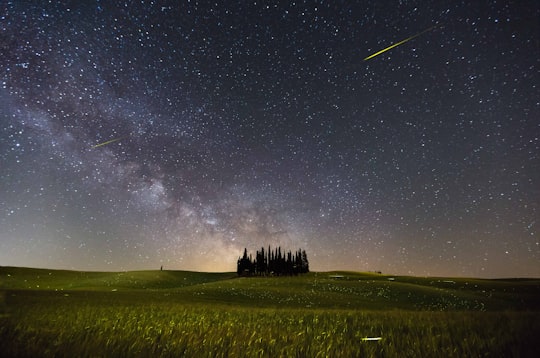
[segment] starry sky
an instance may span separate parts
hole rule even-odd
[[[306,249],[312,270],[380,271],[391,274],[495,277],[540,276],[540,6],[537,1],[284,1],[2,1],[0,5],[0,265],[92,270],[180,269],[204,271],[234,271],[245,246],[253,252],[262,246],[279,245],[288,250]],[[412,39],[366,61],[368,56],[419,33]]]

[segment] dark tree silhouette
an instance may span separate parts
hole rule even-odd
[[[307,258],[307,255],[304,249],[301,252],[301,272],[304,273],[310,272],[309,271],[309,262]]]
[[[237,267],[237,271],[238,275],[250,275],[252,271],[252,268],[253,264],[250,258],[248,258],[247,249],[247,247],[244,251],[243,257],[238,259]]]
[[[263,248],[255,253],[255,260],[253,260],[251,254],[248,256],[247,247],[244,251],[243,256],[238,258],[237,267],[237,275],[248,276],[256,275],[261,276],[269,276],[267,275],[278,276],[287,275],[291,276],[309,272],[309,264],[305,250],[300,249],[294,253],[290,251],[282,253],[281,247],[278,247],[273,251],[269,245],[267,252]]]

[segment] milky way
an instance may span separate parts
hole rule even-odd
[[[540,194],[540,7],[536,1],[502,2],[441,1],[428,5],[421,1],[385,2],[357,5],[349,1],[247,2],[163,1],[159,2],[55,1],[51,3],[2,2],[0,12],[0,265],[99,270],[152,269],[160,268],[232,272],[245,246],[250,252],[267,245],[306,249],[312,270],[378,270],[394,274],[476,276],[540,276],[539,212]],[[431,30],[365,62],[365,57],[426,29]]]

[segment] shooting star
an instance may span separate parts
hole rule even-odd
[[[403,40],[390,46],[371,55],[365,58],[364,57],[364,61],[369,60],[381,54],[407,42],[417,37],[418,37],[427,32],[438,26],[439,25],[435,25],[423,31]]]
[[[129,136],[126,136],[122,137],[114,139],[101,143],[95,145],[90,148],[93,149],[103,146],[119,141],[128,137]]]

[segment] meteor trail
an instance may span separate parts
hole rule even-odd
[[[435,25],[417,34],[403,40],[390,46],[371,55],[365,58],[364,57],[364,61],[371,59],[391,49],[407,42],[431,30],[437,26],[438,25]]]
[[[101,143],[98,144],[91,147],[91,149],[93,149],[109,144],[119,141],[127,137],[128,136],[123,136],[125,137],[122,137],[114,139]]]

